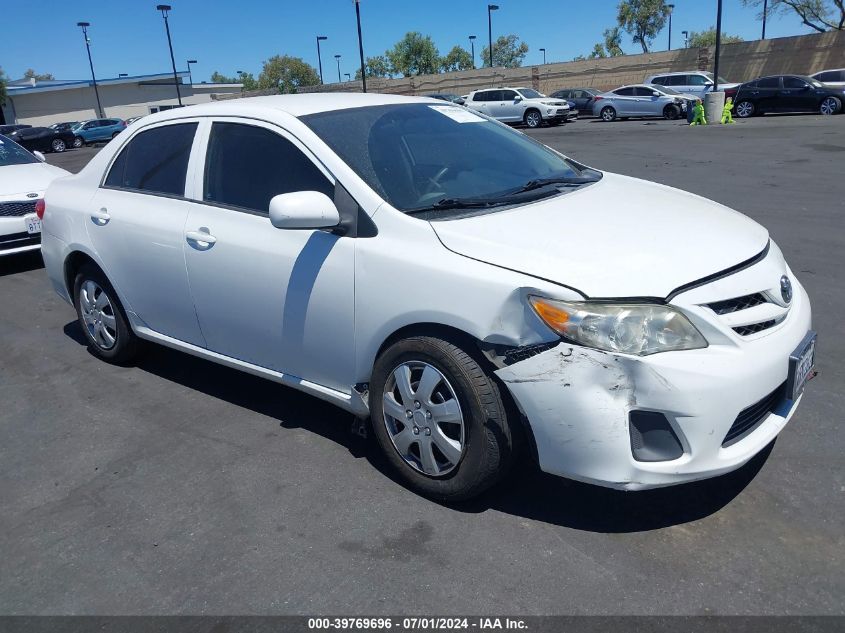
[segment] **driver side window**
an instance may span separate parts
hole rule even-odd
[[[268,214],[270,200],[276,195],[300,191],[318,191],[333,199],[334,186],[311,160],[290,141],[279,134],[265,128],[239,123],[216,122],[212,125],[206,156],[203,193],[204,201],[264,215]]]

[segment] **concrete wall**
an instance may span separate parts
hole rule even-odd
[[[47,127],[55,122],[97,118],[95,93],[92,86],[15,95],[10,93],[4,108],[6,121]],[[126,118],[150,114],[152,106],[169,106],[178,105],[175,88],[172,82],[166,83],[98,85],[101,101],[106,117]],[[219,94],[240,93],[240,87],[222,86],[211,84],[181,84],[182,102],[186,105],[209,102]]]
[[[642,82],[647,75],[664,72],[694,70],[713,70],[714,46],[573,62],[555,63],[511,69],[502,68],[482,69],[395,79],[368,78],[368,90],[374,92],[414,95],[438,92],[450,92],[462,95],[476,89],[501,86],[531,86],[546,94],[565,87],[594,87],[607,91],[622,85]],[[823,69],[845,67],[845,32],[836,31],[824,33],[723,45],[720,60],[720,76],[731,82],[747,81],[763,75],[787,73],[812,74]],[[355,92],[361,90],[361,81],[354,81],[301,88],[300,92],[336,91]]]

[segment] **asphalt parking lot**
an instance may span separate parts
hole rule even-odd
[[[51,292],[39,256],[0,260],[0,556],[0,614],[469,614],[845,614],[845,466],[843,337],[845,246],[845,117],[783,116],[740,121],[734,126],[690,128],[681,123],[630,121],[607,124],[588,119],[530,134],[588,164],[686,189],[736,208],[764,224],[811,295],[819,338],[818,377],[810,384],[802,406],[772,449],[733,474],[705,482],[641,493],[621,493],[546,476],[523,466],[505,483],[471,504],[447,508],[414,495],[392,480],[374,444],[348,433],[351,417],[325,403],[275,384],[162,348],[150,348],[136,366],[116,369],[88,354],[72,310]],[[86,148],[47,158],[76,172],[97,150]],[[595,226],[596,243],[612,226]]]

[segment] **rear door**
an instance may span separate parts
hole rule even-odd
[[[203,166],[195,172],[190,213],[183,237],[184,253],[198,318],[209,349],[221,354],[348,393],[352,381],[354,353],[354,237],[342,237],[325,230],[286,230],[273,227],[267,213],[272,196],[297,191],[318,191],[334,198],[335,180],[297,139],[275,125],[255,120],[226,117],[210,121],[203,133],[206,138]]]
[[[756,87],[752,88],[751,94],[758,107],[758,111],[782,111],[784,108],[781,97],[781,78],[778,76],[763,78],[757,81]]]
[[[198,124],[196,120],[182,120],[153,125],[133,135],[116,156],[103,183],[89,203],[87,228],[90,239],[112,284],[141,322],[151,330],[194,345],[203,346],[204,340],[200,332],[189,288],[183,249],[185,223],[193,203],[185,198],[186,177],[192,167],[190,156]]]
[[[616,109],[619,116],[635,116],[637,113],[637,104],[634,89],[633,87],[625,87],[616,90],[609,94],[614,94],[613,100],[613,104]]]

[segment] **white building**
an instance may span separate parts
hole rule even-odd
[[[0,122],[47,126],[57,122],[102,118],[97,111],[97,101],[92,80],[56,80],[46,81],[24,80],[10,82],[7,86],[7,99],[2,108],[2,118]],[[126,119],[131,117],[144,115],[178,106],[176,87],[172,73],[96,80],[103,112],[102,117]],[[240,94],[242,86],[238,83],[226,84],[202,83],[198,84],[182,83],[190,74],[186,71],[177,73],[183,106],[208,102],[223,94]]]

